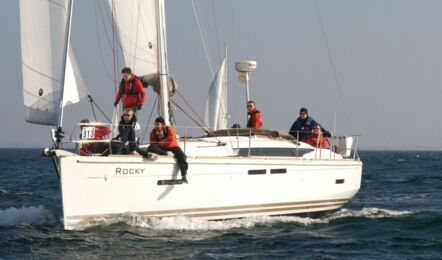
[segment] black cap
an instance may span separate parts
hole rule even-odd
[[[303,112],[307,114],[308,114],[308,109],[304,107],[302,107],[299,112],[301,112],[299,113]]]
[[[160,123],[164,125],[165,123],[165,122],[164,118],[160,116],[161,117],[157,117],[155,120],[155,123]]]

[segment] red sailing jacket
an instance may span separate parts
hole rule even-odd
[[[175,130],[171,127],[169,126],[165,126],[162,131],[162,133],[158,133],[155,128],[152,130],[150,134],[150,144],[157,144],[162,147],[166,147],[171,148],[178,147],[178,145],[176,139],[176,134]]]
[[[303,141],[309,144],[314,147],[319,148],[327,148],[328,143],[326,138],[322,135],[319,136],[318,134],[311,134],[307,136]]]
[[[248,121],[247,126],[249,128],[261,128],[262,126],[262,121],[260,113],[255,107],[254,109],[251,113],[250,111],[250,117]]]
[[[92,138],[80,138],[83,140],[102,140],[103,137],[108,135],[111,133],[111,129],[109,127],[105,126],[94,126],[96,127],[92,127],[95,129],[93,133],[94,134]],[[95,143],[83,143],[81,144],[80,153],[81,156],[87,156],[92,154],[95,153],[95,150],[98,144],[98,143],[93,142]]]
[[[132,75],[129,81],[125,81],[123,80],[124,83],[120,84],[120,85],[116,98],[116,103],[118,103],[122,98],[123,107],[135,106],[144,104],[146,94],[142,84],[140,80],[135,79],[135,75]]]

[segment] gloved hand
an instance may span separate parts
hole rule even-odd
[[[118,105],[118,101],[115,101],[114,103],[114,107],[116,107]]]
[[[141,104],[138,104],[137,107],[138,110],[141,110],[142,106]]]

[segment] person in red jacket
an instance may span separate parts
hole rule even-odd
[[[328,142],[324,135],[322,133],[321,126],[318,124],[313,124],[312,129],[312,134],[308,135],[304,140],[304,141],[314,147],[319,148],[327,148],[328,144]]]
[[[177,143],[175,130],[170,126],[166,125],[164,118],[158,117],[155,121],[155,128],[151,131],[150,136],[150,144],[146,151],[139,151],[139,153],[145,156],[149,155],[149,153],[153,153],[161,155],[167,155],[167,152],[170,151],[174,154],[181,172],[182,180],[184,183],[188,183],[186,176],[187,176],[188,164],[186,160],[186,156]]]
[[[247,128],[261,128],[262,126],[262,120],[260,112],[256,107],[256,103],[253,101],[251,100],[247,102],[247,108],[249,116],[250,116],[247,124]]]
[[[145,101],[146,94],[142,84],[140,80],[136,79],[135,75],[134,75],[129,67],[127,67],[122,69],[122,78],[117,95],[115,99],[114,106],[116,107],[121,99],[123,104],[123,108],[129,107],[133,107],[135,111],[140,110]]]
[[[79,152],[81,156],[89,156],[93,154],[101,154],[105,155],[109,150],[109,144],[104,142],[96,142],[96,141],[108,139],[108,135],[111,133],[111,129],[107,125],[103,124],[92,123],[92,125],[88,119],[84,119],[80,121],[81,132],[80,136],[81,140],[86,140],[86,142],[80,143],[80,152]]]

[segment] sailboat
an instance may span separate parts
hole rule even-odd
[[[125,213],[155,217],[163,217],[180,215],[210,220],[215,220],[264,215],[278,215],[323,212],[339,209],[358,192],[361,183],[362,165],[354,146],[346,147],[341,154],[329,149],[315,148],[283,132],[263,129],[230,129],[218,119],[211,123],[212,132],[199,137],[181,138],[179,144],[188,156],[189,169],[188,173],[189,185],[178,182],[179,170],[173,156],[160,156],[155,160],[136,155],[82,156],[63,148],[63,110],[65,106],[75,103],[86,97],[89,93],[82,82],[80,72],[70,47],[70,36],[73,0],[20,0],[22,52],[23,88],[26,121],[37,124],[52,126],[54,147],[45,149],[45,155],[52,157],[60,182],[64,228],[69,230],[84,229],[91,220],[114,218]],[[156,76],[159,82],[161,115],[170,123],[169,104],[170,91],[167,58],[167,49],[164,0],[133,0],[133,6],[140,6],[135,11],[124,8],[129,0],[109,0],[119,41],[123,49],[126,64],[133,67],[136,75],[144,77],[147,81]],[[144,30],[128,30],[131,17],[141,17]],[[220,110],[213,114],[219,119]]]

